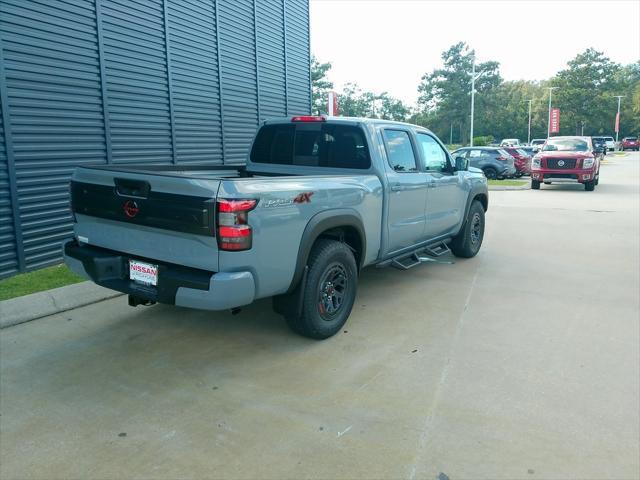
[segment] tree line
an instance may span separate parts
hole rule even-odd
[[[552,94],[552,106],[560,109],[560,135],[613,135],[617,105],[616,95],[623,95],[620,122],[620,137],[640,134],[640,61],[627,65],[621,65],[612,61],[601,52],[589,48],[568,62],[566,68],[545,81],[506,81],[500,76],[500,62],[488,61],[476,64],[476,72],[483,72],[476,82],[474,136],[499,139],[510,137],[527,139],[529,100],[531,100],[531,138],[547,138],[549,87],[557,87]],[[384,91],[379,93],[364,91],[355,83],[349,83],[338,93],[340,115],[368,117],[411,122],[431,129],[445,142],[464,144],[469,143],[470,103],[470,74],[475,53],[466,43],[460,41],[441,53],[442,65],[423,75],[417,88],[418,101],[416,106],[411,107]],[[328,92],[333,89],[333,84],[326,78],[332,63],[322,63],[314,57],[312,61],[312,90],[314,114],[326,113]]]

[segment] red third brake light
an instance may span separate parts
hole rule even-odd
[[[217,239],[220,250],[233,251],[249,250],[252,246],[252,229],[248,224],[248,212],[257,206],[257,200],[251,199],[233,200],[217,199]]]
[[[326,121],[326,117],[324,116],[293,116],[291,119],[292,122],[324,122]]]

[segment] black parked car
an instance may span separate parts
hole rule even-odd
[[[489,147],[464,147],[453,151],[452,158],[461,157],[468,158],[470,167],[480,168],[488,179],[494,179],[514,177],[516,173],[515,160],[508,152],[501,148]]]
[[[592,140],[594,151],[599,157],[602,161],[607,152],[607,146],[605,137],[592,137]]]

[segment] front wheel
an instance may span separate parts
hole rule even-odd
[[[585,191],[594,191],[595,187],[595,181],[592,181],[584,183],[585,189]]]
[[[531,189],[539,190],[540,188],[540,181],[534,180],[532,180],[531,183]]]
[[[451,243],[450,248],[454,255],[458,257],[469,258],[474,257],[479,251],[483,241],[485,225],[485,212],[481,203],[477,200],[472,203],[465,221],[461,230]]]
[[[334,335],[340,330],[347,320],[351,312],[355,300],[357,289],[357,266],[352,250],[345,244],[338,241],[326,239],[318,239],[311,252],[308,263],[309,268],[303,292],[301,316],[291,311],[285,314],[286,321],[291,329],[301,335],[316,339],[325,339]]]

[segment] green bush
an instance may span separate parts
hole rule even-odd
[[[474,137],[474,138],[473,142],[474,146],[486,146],[494,142],[494,140],[495,140],[493,136],[489,135],[490,136],[482,136]]]

